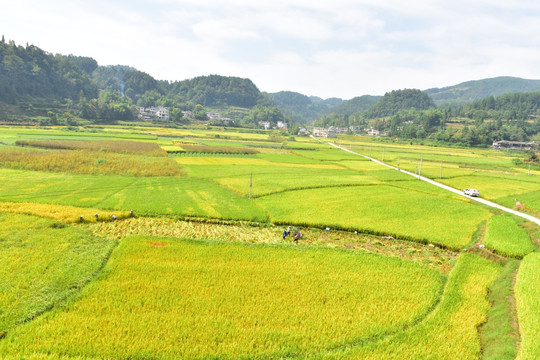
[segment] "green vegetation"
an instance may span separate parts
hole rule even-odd
[[[518,225],[513,217],[506,215],[495,215],[488,220],[486,234],[484,239],[484,243],[487,247],[507,256],[519,257],[520,258],[535,250],[530,238],[526,230]]]
[[[318,189],[291,191],[259,198],[256,201],[268,211],[272,222],[285,224],[291,222],[308,226],[339,228],[362,231],[370,233],[391,235],[395,237],[413,239],[426,242],[430,241],[454,249],[460,249],[468,245],[477,226],[487,215],[486,211],[461,201],[396,187],[384,185],[374,186],[338,187],[330,189]],[[460,227],[453,226],[458,222]]]
[[[433,101],[426,93],[416,89],[406,89],[402,90],[394,90],[387,93],[372,106],[367,112],[367,117],[370,118],[382,117],[395,115],[401,111],[408,110],[412,108],[418,110],[425,110],[436,107]]]
[[[98,272],[107,260],[116,242],[94,236],[91,231],[68,226],[64,223],[33,216],[0,213],[0,286],[1,290],[0,295],[0,334],[4,336],[23,324],[58,306],[71,296],[79,292]]]
[[[521,344],[517,359],[535,359],[540,357],[540,350],[538,338],[540,331],[540,323],[539,319],[540,309],[540,298],[538,294],[540,293],[540,253],[534,253],[526,256],[521,263],[517,277],[515,289],[516,301],[518,315],[521,333]]]
[[[490,306],[485,297],[488,288],[499,274],[500,269],[498,265],[474,255],[462,254],[449,276],[442,300],[434,311],[420,324],[397,334],[378,341],[368,342],[360,346],[342,350],[323,358],[338,359],[347,358],[370,359],[477,359],[481,357],[481,347],[478,335],[477,327],[485,321],[487,312]]]
[[[491,303],[491,307],[487,314],[487,321],[480,329],[480,333],[483,346],[482,360],[488,360],[516,359],[516,345],[519,341],[519,330],[517,327],[515,303],[513,301],[513,284],[519,265],[519,261],[515,260],[509,260],[505,265],[499,277],[489,289],[488,299]]]
[[[397,331],[416,322],[426,315],[437,300],[442,286],[441,276],[437,272],[404,260],[354,252],[326,249],[197,242],[163,238],[133,237],[122,241],[99,278],[82,291],[77,300],[18,329],[0,342],[0,352],[25,356],[48,354],[122,359],[158,356],[162,359],[213,357],[226,358],[262,358],[303,355]]]
[[[106,210],[127,211],[133,209],[140,215],[153,215],[190,216],[257,221],[263,222],[267,219],[263,211],[247,199],[239,196],[209,181],[198,179],[171,177],[137,177],[76,175],[8,170],[0,170],[0,183],[3,190],[2,201],[19,202],[28,202],[98,208]]]

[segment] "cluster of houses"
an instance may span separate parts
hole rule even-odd
[[[540,142],[525,142],[511,141],[504,140],[498,141],[493,142],[493,148],[496,149],[516,150],[521,151],[536,151],[540,150]]]
[[[349,131],[355,133],[360,133],[364,132],[369,136],[380,136],[380,131],[371,127],[363,129],[359,126],[339,127],[330,126],[329,128],[325,128],[313,127],[313,135],[317,137],[334,138],[339,134],[347,133]]]
[[[138,113],[138,117],[144,121],[150,122],[155,120],[164,122],[169,121],[169,111],[167,107],[157,106],[159,107],[137,107]]]
[[[284,130],[288,129],[288,124],[282,121],[277,121],[276,126],[273,128],[276,129]],[[260,128],[264,129],[268,129],[272,128],[271,125],[272,124],[268,121],[259,121],[258,124]]]
[[[166,122],[170,121],[169,114],[169,108],[161,106],[156,107],[137,107],[139,119],[149,122],[155,121]],[[227,125],[234,124],[234,120],[228,118],[222,117],[220,113],[212,112],[208,112],[207,116],[209,120],[220,121],[223,125]],[[192,119],[194,115],[192,111],[182,111],[184,118]]]

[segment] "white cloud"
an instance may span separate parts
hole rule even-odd
[[[350,98],[364,94],[380,94],[393,89],[408,87],[421,88],[447,86],[466,80],[505,75],[540,78],[537,68],[540,56],[540,3],[533,0],[508,1],[504,0],[452,1],[413,0],[406,2],[395,0],[338,0],[330,1],[284,0],[263,1],[241,0],[148,0],[124,1],[97,0],[93,2],[78,0],[46,2],[35,0],[19,0],[9,4],[9,11],[0,12],[0,18],[5,36],[21,44],[32,43],[49,52],[93,56],[101,64],[124,64],[133,66],[160,79],[179,80],[209,73],[249,77],[264,91],[290,90],[326,97],[336,96]]]

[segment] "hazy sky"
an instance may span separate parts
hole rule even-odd
[[[379,95],[394,89],[444,87],[464,81],[506,75],[540,80],[540,0],[432,0],[335,0],[329,1],[307,0],[71,0],[1,0],[0,33],[20,45],[33,44],[49,52],[93,57],[101,65],[130,65],[161,80],[182,80],[202,75],[216,74],[251,78],[261,91],[273,92],[287,90],[323,97],[340,97],[346,99],[366,94]]]

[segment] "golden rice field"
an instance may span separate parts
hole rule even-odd
[[[192,241],[167,238],[130,237],[123,240],[113,254],[102,274],[82,291],[75,301],[9,333],[0,343],[0,352],[19,355],[50,354],[127,359],[138,357],[158,357],[162,359],[193,359],[203,357],[236,358],[240,357],[261,358],[288,356],[299,356],[399,331],[425,317],[437,302],[442,286],[442,278],[438,272],[413,263],[394,258],[342,250]]]

